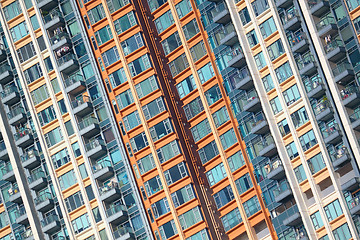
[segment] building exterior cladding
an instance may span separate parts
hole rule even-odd
[[[360,144],[359,38],[360,1],[356,0],[234,0],[61,0],[2,0],[1,4],[0,95],[0,240],[21,239],[142,239],[184,239],[188,240],[229,239],[308,239],[335,240],[359,239],[360,223]]]

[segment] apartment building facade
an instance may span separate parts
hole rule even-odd
[[[118,0],[80,0],[76,1],[38,0],[1,1],[0,32],[2,40],[0,78],[1,89],[0,128],[2,139],[0,146],[1,172],[0,239],[205,239],[359,239],[359,125],[359,58],[358,21],[360,1],[276,0],[209,1],[201,0],[156,0],[140,1]]]

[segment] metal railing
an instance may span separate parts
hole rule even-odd
[[[343,143],[341,143],[328,149],[328,151],[332,161],[335,161],[348,154],[348,150],[347,149]]]
[[[108,160],[101,160],[97,162],[95,162],[97,163],[92,166],[93,172],[93,173],[97,173],[96,172],[107,167],[112,167],[112,165],[110,161]]]
[[[116,182],[111,182],[111,183],[104,185],[103,186],[99,188],[100,195],[102,195],[109,191],[113,189],[117,189],[119,188],[119,184]]]
[[[355,85],[351,85],[349,86],[348,86],[340,91],[340,94],[342,98],[342,100],[344,100],[351,96],[351,95],[355,93],[359,93],[359,87]]]
[[[46,192],[44,193],[43,193],[34,199],[35,206],[36,205],[37,205],[48,200],[52,200],[53,198],[51,194],[52,193]]]
[[[223,1],[222,3],[218,4],[215,8],[211,10],[211,14],[213,18],[217,16],[219,13],[225,10],[227,10],[227,8],[225,4],[224,3]]]
[[[23,129],[18,132],[14,134],[15,141],[16,141],[25,136],[29,135],[33,134],[32,133],[31,129],[26,128],[24,129]]]
[[[339,127],[337,123],[336,123],[335,120],[332,121],[331,122],[326,124],[320,129],[323,136],[323,138],[327,138],[328,137],[334,133],[338,131],[339,131]]]
[[[343,62],[339,64],[338,63],[336,67],[332,69],[333,74],[335,77],[342,73],[343,72],[347,70],[351,70],[351,66],[350,64],[346,62]]]
[[[63,31],[63,32],[58,33],[60,34],[54,35],[53,38],[52,36],[50,40],[52,44],[55,44],[63,39],[68,38],[69,38],[69,34],[67,32]]]
[[[315,59],[313,55],[309,52],[306,53],[302,55],[302,56],[295,59],[296,62],[299,69],[301,69],[308,65],[309,64],[314,63],[315,61]]]
[[[50,11],[49,14],[48,14],[45,16],[43,18],[45,24],[49,22],[58,17],[62,17],[62,14],[60,10],[58,9],[54,9]]]
[[[67,62],[71,60],[75,60],[75,61],[77,60],[75,55],[71,53],[67,53],[67,54],[57,59],[58,65],[61,66],[65,64]]]
[[[123,236],[128,233],[133,233],[133,232],[132,228],[128,227],[122,227],[113,232],[114,238],[116,239],[121,237],[122,236]]]
[[[335,40],[333,40],[324,46],[324,49],[326,53],[328,53],[336,49],[336,48],[344,46],[343,42],[341,40],[337,39]]]
[[[317,115],[326,110],[330,108],[331,108],[330,102],[327,100],[320,102],[313,107],[314,114]]]
[[[57,215],[53,214],[54,215],[51,215],[41,220],[41,223],[42,227],[43,227],[52,223],[53,222],[58,221],[59,219]]]
[[[282,162],[279,157],[277,157],[275,158],[270,160],[270,162],[265,166],[265,170],[267,173],[267,174],[283,165]]]
[[[335,20],[334,18],[330,16],[325,16],[327,17],[322,18],[316,25],[317,30],[319,31],[330,24],[335,24]]]
[[[20,106],[19,106],[15,108],[10,110],[10,112],[8,114],[8,118],[11,119],[15,117],[20,114],[25,114],[24,108]]]
[[[81,130],[91,125],[92,124],[98,124],[98,120],[94,117],[88,117],[82,120],[78,123],[79,129]]]
[[[85,150],[88,151],[89,151],[101,145],[105,146],[105,142],[101,139],[96,139],[90,142],[85,145]]]
[[[37,150],[31,150],[27,152],[20,156],[22,162],[24,162],[34,157],[40,156],[39,155],[39,154]]]
[[[359,205],[360,203],[360,196],[357,196],[351,199],[347,202],[349,209],[350,210],[355,207]]]
[[[12,171],[13,171],[12,165],[11,164],[9,160],[8,162],[4,163],[6,164],[1,167],[1,171],[2,175],[4,175]]]
[[[288,23],[290,21],[295,18],[299,16],[298,11],[295,7],[292,7],[292,8],[285,10],[282,12],[281,13],[281,19],[283,23],[284,24]]]
[[[5,86],[1,94],[2,98],[4,98],[11,94],[15,92],[18,92],[18,89],[16,85],[13,84]]]
[[[306,91],[308,93],[319,86],[323,84],[323,80],[322,79],[319,75],[315,75],[315,76],[308,78],[307,78],[303,80]]]
[[[282,193],[288,190],[292,190],[291,189],[287,181],[283,181],[279,183],[278,187],[273,190],[274,196],[276,197],[280,195]]]
[[[72,101],[71,100],[71,105],[73,109],[83,104],[88,102],[91,103],[91,100],[89,96],[86,96],[84,95],[80,98],[76,99]]]
[[[5,64],[1,64],[0,67],[0,74],[1,74],[7,71],[11,71],[12,70],[9,64],[7,63],[3,63]]]
[[[113,215],[121,211],[126,212],[127,210],[125,206],[123,205],[115,205],[107,209],[106,210],[106,214],[108,217]]]
[[[39,170],[37,171],[28,177],[28,180],[29,184],[41,178],[45,178],[46,176],[43,170]]]
[[[2,151],[6,150],[6,146],[3,140],[2,142],[1,140],[0,145],[0,151]]]
[[[298,30],[287,35],[287,36],[289,43],[291,46],[292,47],[299,43],[300,42],[305,39],[307,39],[306,34],[301,30],[303,29],[300,29]]]
[[[76,75],[73,75],[65,79],[64,82],[65,87],[68,87],[76,83],[77,82],[82,81],[84,80],[82,75],[78,74],[74,74]]]

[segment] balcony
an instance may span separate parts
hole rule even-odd
[[[225,26],[224,25],[224,30],[222,34],[221,33],[222,37],[219,44],[223,45],[232,46],[236,43],[238,43],[238,39],[237,34],[232,23],[230,23]]]
[[[48,211],[54,207],[54,201],[52,195],[48,192],[42,194],[36,198],[34,200],[35,206],[37,211],[43,212],[47,212]]]
[[[8,150],[7,152],[6,146],[4,142],[5,141],[1,141],[0,144],[0,160],[3,160],[4,161],[9,159]]]
[[[25,110],[21,107],[17,107],[11,110],[8,114],[9,124],[13,126],[14,126],[18,125],[27,121]]]
[[[43,188],[47,185],[47,179],[45,174],[42,170],[38,170],[30,176],[28,177],[29,187],[34,190],[37,191]]]
[[[324,0],[325,1],[315,0],[308,0],[308,4],[310,9],[311,14],[317,17],[319,17],[321,16],[329,10],[330,6],[329,2]]]
[[[77,116],[82,117],[86,115],[87,115],[93,111],[93,108],[90,97],[82,95],[81,98],[76,99],[71,102],[72,110],[73,108],[73,113]]]
[[[343,166],[351,160],[350,156],[346,147],[341,143],[337,145],[330,147],[328,150],[332,163],[333,167],[335,168],[339,168]]]
[[[20,96],[18,88],[14,85],[12,85],[4,87],[2,94],[1,92],[2,100],[3,104],[8,105],[12,105],[19,102],[20,100]]]
[[[2,64],[0,67],[0,83],[4,85],[5,84],[9,83],[12,79],[13,81],[13,74],[11,70],[11,67],[6,63],[7,64]]]
[[[323,139],[326,144],[334,144],[339,143],[342,139],[342,137],[341,132],[337,123],[334,122],[336,121],[330,121],[332,122],[328,123],[321,127],[321,130],[320,128],[323,138]]]
[[[68,93],[72,95],[75,95],[81,92],[86,89],[86,86],[85,81],[84,81],[82,76],[78,74],[71,76],[68,78],[64,80],[65,90]]]
[[[70,47],[72,42],[71,41],[69,36],[67,32],[62,32],[57,35],[54,36],[50,38],[51,46],[52,50],[55,51],[61,48],[62,47]]]
[[[100,196],[101,200],[105,202],[112,202],[117,199],[121,196],[120,187],[119,189],[119,184],[115,182],[110,182],[110,183],[103,186],[99,188]]]
[[[252,112],[257,112],[261,110],[261,104],[255,89],[252,89],[244,95],[242,96],[240,100],[242,104],[243,111]]]
[[[2,177],[0,179],[5,181],[14,182],[16,181],[15,176],[12,165],[11,165],[10,161],[7,161],[0,169]]]
[[[292,4],[293,6],[293,0],[276,0],[275,2],[277,7],[280,8],[287,8],[291,6]]]
[[[49,11],[53,9],[58,6],[58,1],[56,0],[37,0],[37,4],[38,8],[44,11]]]
[[[228,61],[228,66],[234,68],[240,68],[244,67],[245,64],[246,66],[246,61],[244,56],[239,47],[235,49],[231,49],[233,50],[229,53],[231,55],[231,59],[232,60]]]
[[[8,191],[9,195],[9,201],[14,203],[18,203],[19,204],[23,202],[22,199],[19,189],[17,185],[18,184],[13,184],[9,189]]]
[[[273,139],[271,135],[266,135],[268,136],[264,137],[260,144],[261,145],[260,148],[259,155],[262,156],[266,157],[270,157],[274,156],[277,152],[277,149]]]
[[[322,19],[316,24],[316,29],[317,27],[319,37],[322,38],[328,35],[332,35],[338,32],[338,28],[336,22],[333,17],[327,16],[326,17]]]
[[[274,189],[273,194],[274,192],[275,200],[275,201],[279,203],[286,202],[291,196],[292,198],[292,192],[290,187],[287,181],[283,181],[279,184],[278,188]]]
[[[53,31],[57,28],[62,27],[64,27],[65,23],[63,16],[62,18],[62,13],[58,10],[60,9],[54,9],[47,15],[43,17],[44,23],[45,23],[44,27],[49,31]]]
[[[354,79],[354,72],[350,64],[345,62],[344,62],[337,64],[337,66],[336,67],[332,69],[334,77],[335,82],[339,84],[344,86],[345,85]]]
[[[297,226],[302,223],[301,213],[297,212],[288,217],[283,221],[283,224],[287,226]]]
[[[16,218],[16,220],[15,220],[17,224],[27,225],[29,222],[27,214],[24,206],[21,206],[16,212],[15,214]]]
[[[267,178],[274,180],[279,180],[283,178],[284,178],[285,174],[284,168],[280,159],[279,158],[275,158],[275,160],[272,160],[268,165],[268,169]]]
[[[346,192],[347,191],[353,191],[358,189],[359,187],[360,179],[359,177],[355,177],[353,178],[341,185],[341,187],[342,191]]]
[[[3,60],[7,59],[6,49],[4,44],[2,43],[0,43],[0,62],[5,61]]]
[[[306,91],[309,98],[316,98],[316,99],[320,98],[324,95],[325,91],[325,88],[322,80],[317,74],[316,76],[309,78],[307,78],[303,80]]]
[[[211,16],[212,14],[213,20],[214,22],[220,24],[225,24],[229,23],[231,19],[230,14],[225,4],[223,3],[219,3],[211,12]]]
[[[41,160],[39,156],[38,151],[34,150],[31,150],[27,152],[20,157],[22,162],[23,167],[28,169],[32,169],[40,165],[41,164]]]
[[[31,229],[27,229],[27,230],[20,234],[20,239],[23,240],[32,240],[36,239],[34,237]]]
[[[345,57],[346,55],[346,50],[342,41],[340,40],[333,40],[324,46],[324,49],[327,57],[329,61],[336,62]]]
[[[131,240],[135,239],[135,236],[132,229],[129,227],[122,227],[113,232],[114,239],[117,240]]]
[[[236,71],[239,72],[237,73],[239,74],[233,77],[235,83],[235,87],[238,89],[244,90],[248,90],[254,87],[253,82],[253,81],[248,69],[246,67]]]
[[[254,117],[249,121],[250,125],[252,126],[251,131],[252,134],[264,134],[269,132],[269,126],[267,122],[263,113],[261,112],[257,113],[256,113]]]
[[[333,118],[333,111],[329,101],[327,100],[323,101],[321,101],[313,107],[314,112],[317,121],[326,121],[332,118]]]
[[[34,141],[32,133],[33,132],[29,129],[25,128],[20,130],[16,133],[14,134],[15,144],[20,147],[24,148],[27,147],[33,143]]]
[[[94,178],[98,180],[103,181],[113,176],[114,176],[114,170],[110,161],[108,160],[101,160],[92,166],[93,170]]]
[[[86,137],[86,138],[90,138],[100,132],[100,127],[96,118],[92,117],[86,117],[86,118],[79,122],[78,125],[80,132],[79,130],[80,135]]]
[[[287,30],[292,31],[296,30],[300,28],[301,23],[297,9],[296,9],[293,7],[283,12],[281,18],[283,25],[284,29]]]
[[[300,57],[296,59],[295,60],[297,64],[299,71],[299,72],[301,75],[310,76],[314,75],[317,71],[317,65],[316,67],[314,56],[309,52],[307,52]]]
[[[91,159],[97,159],[105,154],[107,149],[106,148],[105,143],[104,141],[100,139],[97,139],[90,142],[85,145],[85,149],[87,153],[87,156]]]
[[[78,62],[74,54],[70,53],[67,53],[67,54],[58,59],[57,60],[58,65],[59,67],[59,71],[66,74],[70,74],[79,68]]]
[[[347,202],[349,209],[350,213],[353,215],[360,215],[360,196],[357,196],[353,198]]]
[[[121,224],[128,219],[127,209],[126,208],[124,205],[116,205],[107,209],[106,212],[108,222],[115,225]]]
[[[41,224],[43,231],[44,232],[48,234],[52,234],[61,229],[61,225],[58,216],[54,214],[49,216],[44,219],[41,220]]]
[[[352,128],[358,131],[360,131],[360,111],[356,111],[351,115],[349,117],[351,122]]]
[[[298,30],[290,34],[288,34],[288,40],[290,44],[292,52],[299,53],[303,53],[308,50],[309,45],[308,40],[305,33],[301,31],[303,30],[301,29]]]
[[[340,94],[342,98],[344,106],[348,108],[354,109],[355,108],[359,106],[360,102],[360,93],[359,88],[358,86],[350,85],[340,91]]]

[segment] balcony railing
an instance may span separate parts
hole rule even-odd
[[[357,196],[351,199],[347,202],[348,204],[349,210],[350,210],[355,207],[359,205],[360,203],[360,196]]]
[[[11,94],[15,92],[18,92],[18,88],[15,85],[11,84],[13,85],[8,85],[5,87],[4,88],[1,94],[2,98],[4,98]]]
[[[274,196],[276,197],[280,195],[282,193],[286,191],[291,189],[287,181],[283,181],[279,183],[278,187],[273,190]]]
[[[336,49],[336,48],[344,46],[343,42],[341,40],[337,39],[338,40],[333,40],[324,46],[324,49],[326,53],[328,53]]]
[[[113,189],[117,189],[119,188],[119,184],[116,182],[111,182],[111,183],[103,185],[103,186],[99,188],[100,195],[102,195],[109,191]]]
[[[221,12],[227,9],[226,5],[222,2],[222,3],[217,5],[214,9],[211,10],[211,14],[213,18],[215,17]]]
[[[359,118],[360,120],[360,110],[356,111],[352,114],[349,116],[351,122],[354,122],[358,120]]]
[[[281,13],[281,19],[283,24],[286,24],[287,23],[296,17],[298,17],[298,11],[295,7],[291,7],[291,8],[286,10]]]
[[[21,233],[20,235],[21,239],[25,239],[29,238],[33,236],[32,230],[31,229],[27,229],[27,230]]]
[[[344,100],[351,96],[351,95],[355,93],[359,93],[359,87],[354,85],[349,85],[351,86],[348,86],[340,91],[340,94],[342,98],[342,100]]]
[[[301,69],[308,65],[308,64],[316,62],[315,61],[315,59],[313,55],[309,52],[308,52],[304,54],[300,57],[296,59],[295,60],[299,69]]]
[[[0,67],[0,74],[1,74],[7,71],[11,71],[11,68],[9,64],[7,63],[3,63],[5,64],[1,64]]]
[[[259,112],[255,114],[249,121],[250,125],[253,127],[254,127],[263,122],[264,120],[265,122],[265,117],[263,113],[261,112]]]
[[[259,97],[258,96],[257,93],[255,89],[252,89],[252,90],[245,92],[240,98],[240,102],[241,100],[242,106],[243,106],[249,103],[255,99]]]
[[[24,107],[18,106],[20,107],[17,107],[11,110],[8,114],[8,118],[11,119],[20,114],[25,114],[25,112],[23,108]]]
[[[346,62],[343,62],[339,64],[334,68],[332,69],[334,77],[338,76],[339,75],[345,71],[349,69],[351,69],[351,65],[350,64]]]
[[[87,102],[91,103],[91,100],[89,96],[83,96],[80,98],[76,99],[71,102],[71,105],[73,109],[85,103],[89,103]]]
[[[323,138],[327,138],[328,137],[332,134],[339,130],[339,126],[338,125],[335,121],[336,120],[332,121],[331,122],[326,124],[322,127],[321,128],[321,132],[323,136]]]
[[[106,213],[108,217],[113,215],[121,211],[127,211],[126,207],[123,205],[115,205],[111,207],[106,210]]]
[[[44,172],[45,171],[39,170],[37,171],[30,176],[28,178],[29,184],[41,178],[45,178],[46,176]]]
[[[313,111],[314,109],[314,114],[317,115],[329,108],[331,107],[330,102],[327,100],[320,102],[314,106]]]
[[[128,227],[122,227],[113,232],[114,238],[117,239],[121,237],[122,236],[123,236],[128,233],[133,233],[133,232],[132,228]]]
[[[26,211],[24,205],[23,205],[17,210],[15,216],[16,214],[16,218],[17,218],[26,214]]]
[[[341,143],[328,149],[328,151],[332,161],[335,161],[339,159],[348,154],[348,150],[347,149],[343,143]]]
[[[112,167],[112,165],[110,161],[108,160],[101,160],[99,161],[95,164],[93,166],[93,173],[97,173],[96,172],[107,167]]]
[[[51,21],[57,17],[62,17],[62,14],[59,9],[54,9],[45,16],[43,18],[45,24]]]
[[[1,140],[0,145],[0,151],[6,150],[6,146],[3,140],[2,142]]]
[[[19,193],[19,188],[17,184],[18,183],[14,183],[9,189],[8,192],[10,196],[11,196],[15,194]]]
[[[11,164],[9,160],[8,162],[4,163],[6,164],[1,167],[1,171],[2,175],[4,175],[12,171],[13,171],[12,165]]]
[[[265,170],[267,174],[276,169],[280,167],[281,165],[282,167],[282,162],[279,157],[277,157],[271,160],[270,161],[265,167]]]
[[[306,34],[301,30],[303,29],[300,29],[287,35],[288,40],[292,48],[294,46],[303,40],[306,39]]]
[[[87,152],[99,146],[104,145],[105,145],[105,142],[101,139],[96,139],[90,142],[85,145],[85,149]]]
[[[263,137],[261,140],[254,144],[256,148],[260,151],[267,147],[268,146],[274,143],[273,137],[269,134],[268,135]]]
[[[25,136],[32,134],[32,133],[31,129],[26,128],[24,129],[18,130],[20,131],[14,134],[15,141],[16,141]]]
[[[81,121],[80,121],[78,125],[80,130],[81,130],[93,124],[97,124],[98,122],[98,120],[94,117],[88,117],[86,118]]]
[[[76,58],[75,55],[71,53],[67,53],[67,54],[57,59],[58,65],[61,66],[65,64],[67,62],[71,60],[75,60],[76,62]]]
[[[76,75],[73,75],[64,80],[64,83],[65,87],[68,87],[76,83],[77,82],[81,81],[83,80],[83,76],[79,74],[74,74]]]
[[[52,44],[55,44],[63,39],[68,38],[69,38],[69,34],[67,32],[63,31],[63,32],[58,33],[60,34],[54,35],[53,38],[52,36],[50,40]]]
[[[330,16],[326,16],[326,17],[320,20],[316,25],[317,30],[319,31],[324,28],[330,24],[335,24],[335,20],[334,18]]]
[[[20,156],[22,162],[24,162],[34,157],[40,156],[39,155],[38,151],[33,149],[34,150],[31,150],[27,152]]]
[[[52,193],[47,192],[45,193],[44,193],[40,195],[36,198],[34,200],[35,205],[37,205],[48,200],[52,200],[53,198],[51,194]]]
[[[308,93],[322,84],[323,82],[320,76],[318,75],[314,76],[309,78],[307,78],[303,80],[305,87],[307,93]]]
[[[53,214],[54,215],[51,215],[41,220],[41,223],[42,227],[43,227],[52,223],[53,222],[58,221],[59,219],[57,215]]]

